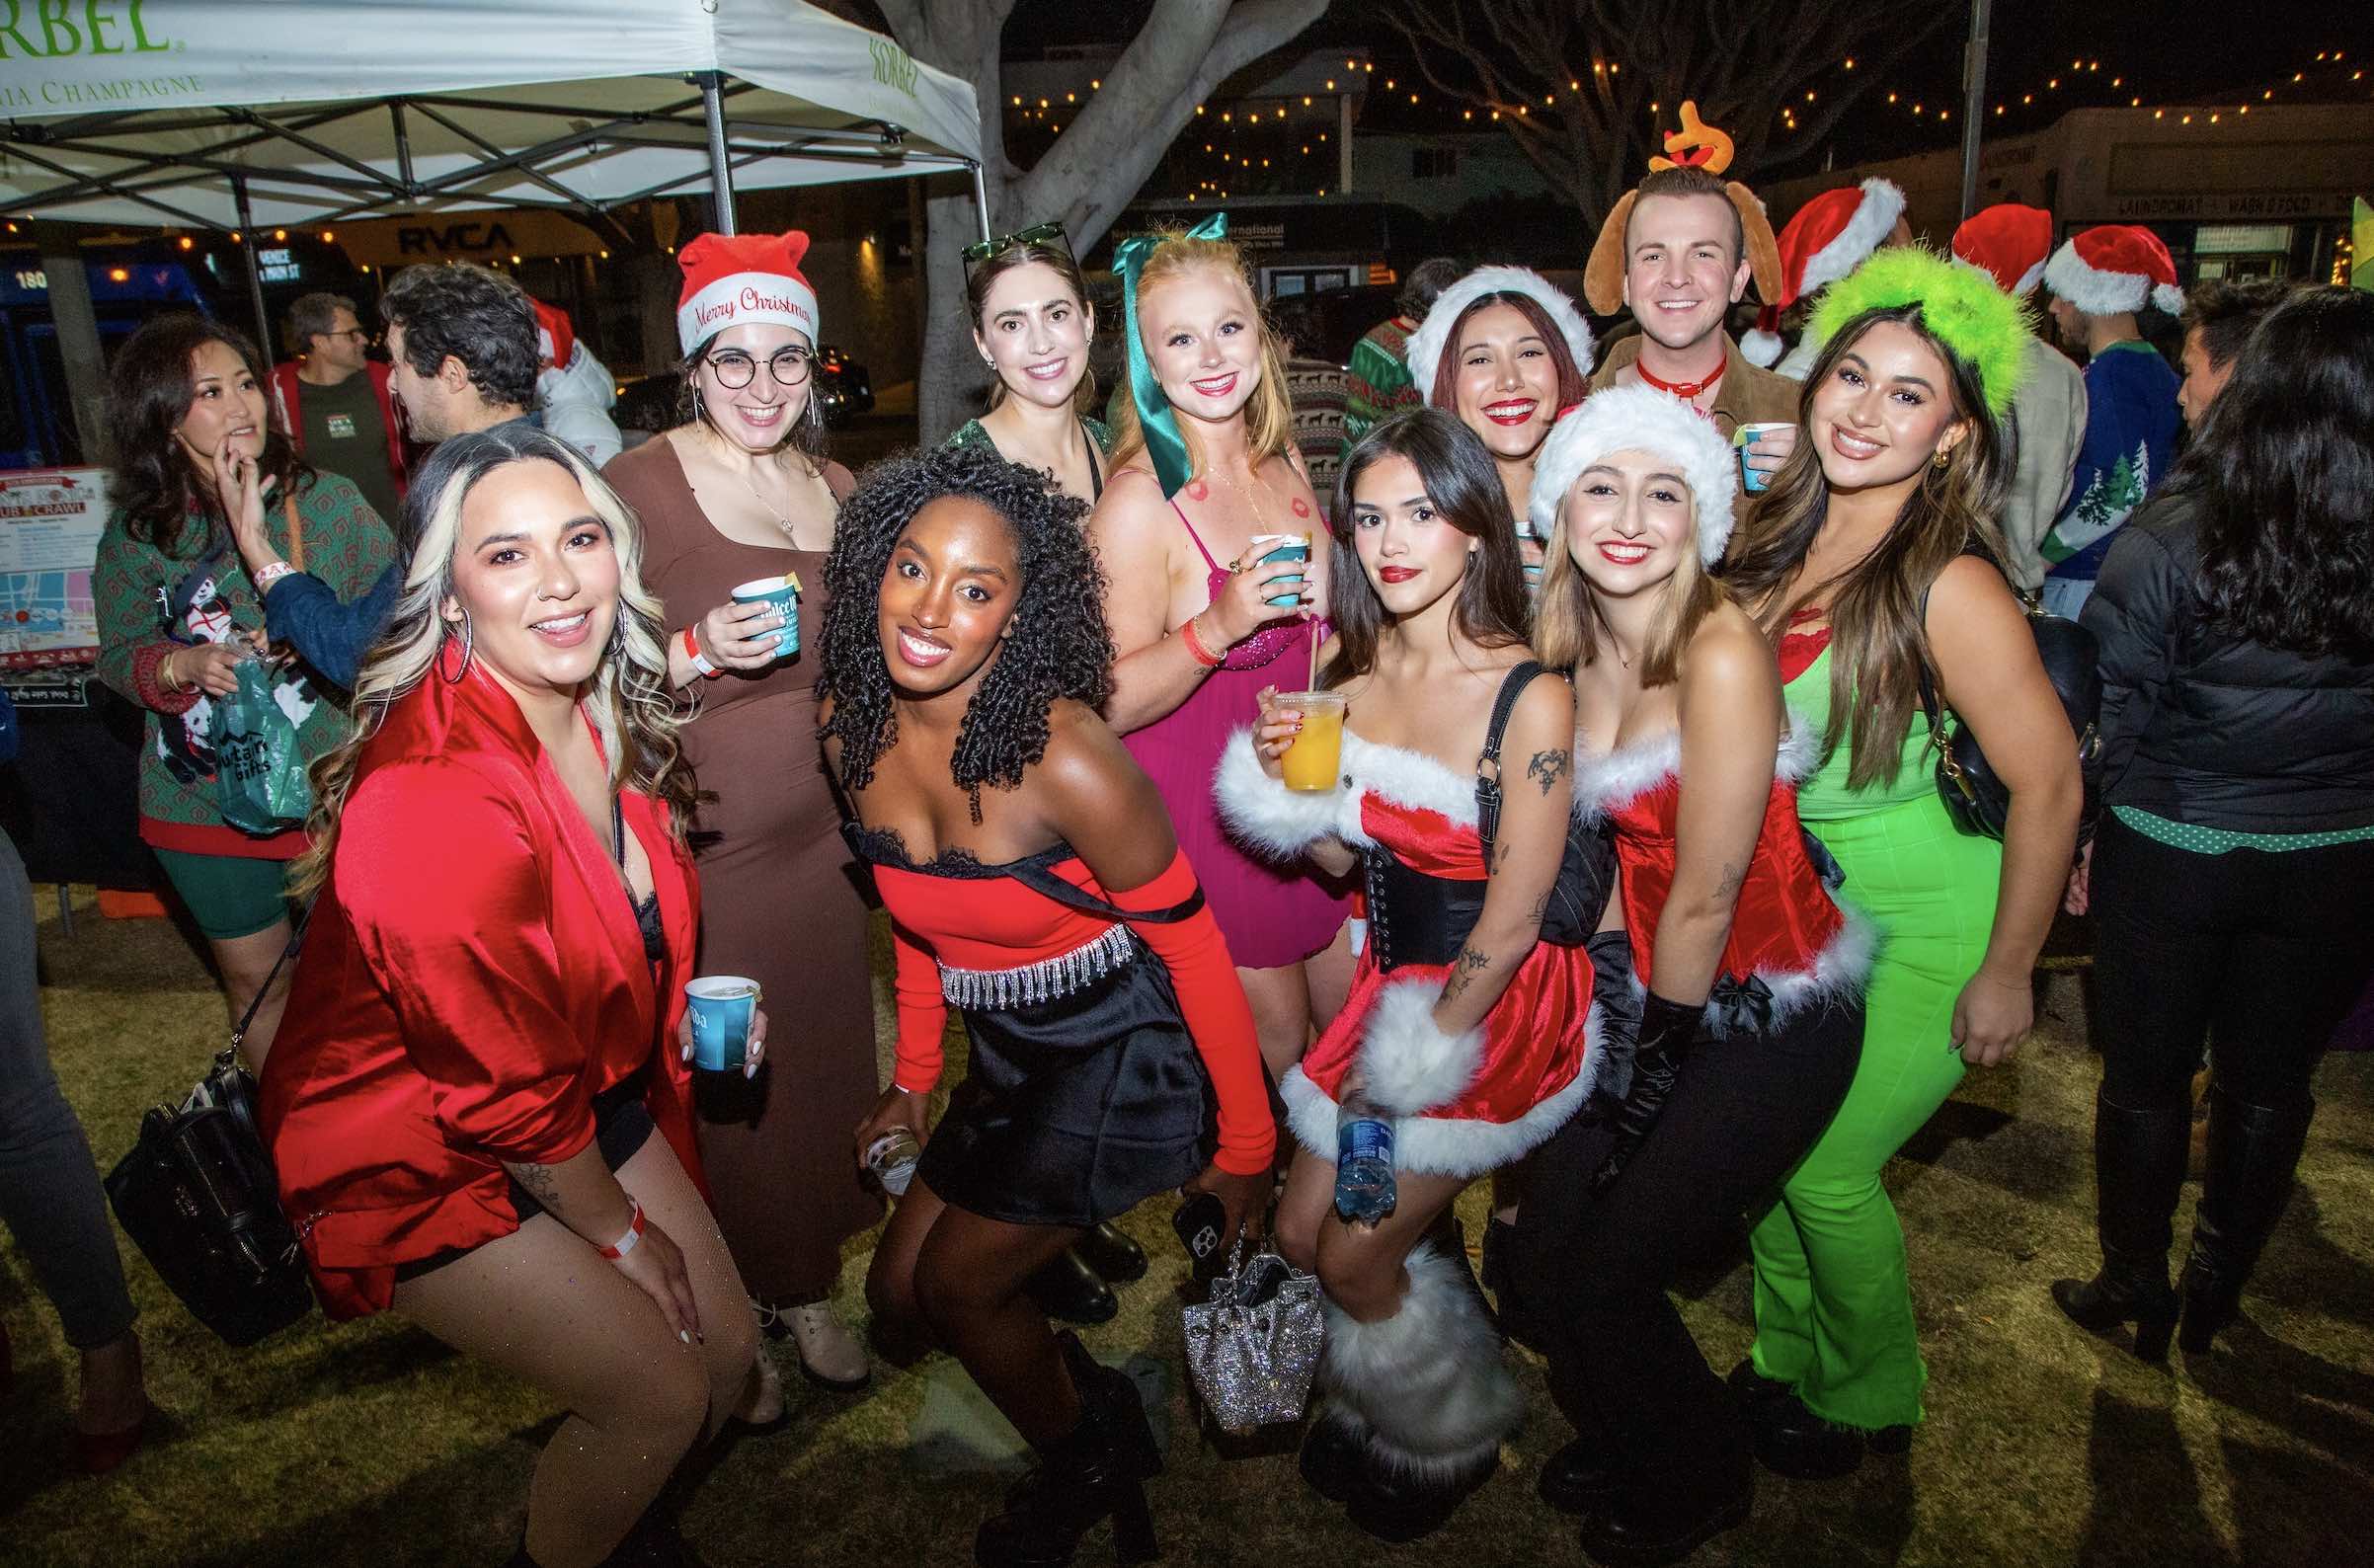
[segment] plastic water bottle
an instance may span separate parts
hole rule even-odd
[[[1393,1163],[1393,1131],[1390,1121],[1376,1114],[1358,1090],[1348,1088],[1338,1106],[1338,1155],[1334,1196],[1335,1212],[1349,1223],[1375,1223],[1393,1214],[1397,1202]]]

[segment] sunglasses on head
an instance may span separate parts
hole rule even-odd
[[[975,266],[1014,246],[1054,243],[1064,243],[1068,250],[1068,238],[1063,223],[1047,221],[1007,235],[975,243],[966,247],[962,255],[967,267]]]

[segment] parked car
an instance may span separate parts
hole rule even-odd
[[[829,429],[843,429],[855,416],[873,411],[875,401],[867,368],[829,344],[818,352],[813,374],[814,395],[820,398],[825,421]],[[673,369],[630,380],[622,385],[611,417],[621,430],[656,431],[673,427],[680,419],[682,377]]]

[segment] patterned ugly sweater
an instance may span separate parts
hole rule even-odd
[[[146,711],[138,773],[139,828],[144,841],[167,850],[247,858],[293,859],[305,846],[301,830],[254,837],[224,823],[216,807],[210,698],[194,689],[165,692],[156,669],[174,648],[226,640],[236,630],[260,629],[266,623],[257,593],[223,524],[193,516],[171,555],[132,537],[120,512],[110,517],[100,543],[92,582],[101,648],[96,671],[105,683]],[[391,533],[349,479],[321,472],[301,482],[295,505],[304,567],[346,598],[362,593],[395,556]],[[344,692],[300,664],[275,668],[275,697],[298,727],[300,747],[309,761],[340,742],[349,729]],[[287,513],[277,487],[265,496],[268,530],[283,557],[295,562]],[[166,607],[179,596],[189,606],[169,624]]]
[[[2094,356],[2084,371],[2088,416],[2067,501],[2040,545],[2049,577],[2090,581],[2097,577],[2109,543],[2172,464],[2179,418],[2176,401],[2179,380],[2158,352],[2141,341],[2127,340],[2109,346]]]

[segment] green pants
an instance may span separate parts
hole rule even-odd
[[[1784,1183],[1780,1200],[1752,1232],[1757,1329],[1752,1358],[1762,1375],[1791,1385],[1815,1416],[1864,1431],[1920,1421],[1925,1374],[1910,1298],[1902,1228],[1879,1177],[1889,1158],[1953,1091],[1965,1067],[1949,1037],[1954,1001],[1984,956],[1996,907],[2002,849],[1990,840],[1960,835],[1933,797],[1863,816],[1807,823],[1847,872],[1841,902],[1877,926],[1881,942],[1868,983],[1864,1043],[1856,1075],[1832,1123]]]

